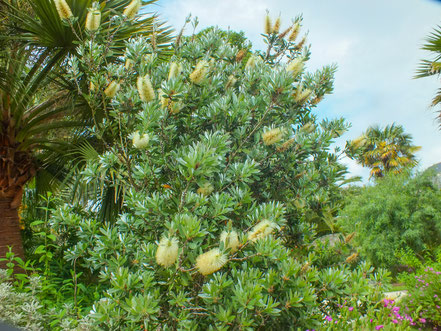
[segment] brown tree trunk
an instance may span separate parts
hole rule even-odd
[[[9,250],[8,246],[12,246],[12,251],[16,254],[14,255],[24,259],[24,253],[19,221],[18,208],[11,207],[11,203],[13,202],[13,198],[2,197],[0,193],[0,258],[3,258]],[[5,268],[5,262],[0,262],[0,268]]]

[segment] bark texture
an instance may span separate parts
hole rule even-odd
[[[9,251],[8,246],[12,246],[12,251],[18,256],[24,259],[24,254],[21,234],[19,221],[18,210],[17,208],[11,208],[12,198],[0,197],[0,257],[5,257],[5,254]],[[0,261],[0,268],[5,268],[5,263]]]

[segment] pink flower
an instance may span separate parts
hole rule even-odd
[[[420,318],[419,321],[424,324],[425,322],[426,324],[426,319],[422,318]]]
[[[383,328],[385,326],[381,325],[379,325],[375,327],[375,330],[379,330]]]
[[[353,311],[354,308],[353,307],[349,307],[348,309],[349,311]]]
[[[332,317],[330,316],[326,316],[325,319],[327,321],[332,322]]]
[[[397,324],[398,322],[398,320],[397,319],[393,319],[392,322],[392,323]]]

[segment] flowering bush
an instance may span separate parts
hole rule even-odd
[[[361,309],[362,305],[359,301],[355,302],[345,302],[341,305],[339,305],[339,311],[337,315],[328,315],[324,316],[323,329],[326,330],[407,330],[416,325],[414,317],[407,307],[405,313],[403,307],[396,303],[394,300],[384,299],[375,304],[367,306],[366,309]]]
[[[304,38],[296,42],[301,20],[280,32],[280,20],[273,26],[267,18],[265,37],[269,47],[265,53],[247,54],[233,45],[217,29],[198,37],[177,37],[172,58],[165,62],[153,43],[141,37],[130,38],[123,56],[116,58],[110,53],[112,38],[93,28],[68,63],[69,78],[94,114],[88,138],[78,152],[86,166],[77,180],[83,191],[82,199],[66,204],[60,202],[50,219],[52,239],[61,248],[66,248],[62,261],[72,264],[75,303],[79,314],[90,318],[98,328],[133,330],[146,329],[261,329],[314,328],[322,326],[323,313],[331,314],[337,310],[336,301],[358,300],[362,310],[378,301],[389,275],[366,264],[349,268],[345,262],[328,268],[316,268],[310,248],[317,231],[332,214],[346,170],[330,147],[331,143],[345,131],[347,126],[342,119],[317,121],[313,112],[322,98],[332,91],[334,67],[326,67],[315,73],[304,72],[309,53]],[[91,311],[76,299],[80,290],[100,283]],[[83,275],[78,285],[78,273]]]
[[[417,312],[417,322],[423,325],[425,324],[434,327],[441,327],[441,269],[439,263],[435,268],[431,267],[427,267],[423,270],[415,275],[413,282],[408,282],[408,295],[404,301],[409,310]]]

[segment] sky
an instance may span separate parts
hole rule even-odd
[[[308,32],[308,42],[311,46],[311,58],[307,65],[307,70],[312,71],[334,62],[339,66],[335,78],[335,91],[320,103],[315,111],[322,118],[344,117],[352,126],[346,134],[337,141],[336,145],[344,146],[344,141],[356,138],[371,125],[385,126],[394,122],[403,126],[406,132],[412,135],[414,144],[422,147],[417,156],[422,170],[435,163],[441,162],[441,132],[435,119],[436,110],[429,107],[431,100],[441,83],[436,77],[413,79],[418,64],[421,59],[430,59],[431,55],[420,49],[426,38],[441,21],[441,1],[428,0],[266,0],[161,0],[149,10],[157,11],[167,23],[179,31],[188,15],[197,16],[200,22],[197,31],[209,26],[215,26],[236,31],[243,31],[253,44],[254,49],[265,49],[261,36],[266,9],[274,19],[280,15],[282,20],[282,29],[289,26],[297,15],[303,14],[303,33]],[[369,170],[344,157],[341,162],[346,163],[351,174],[368,180]],[[185,31],[191,34],[191,26]]]

